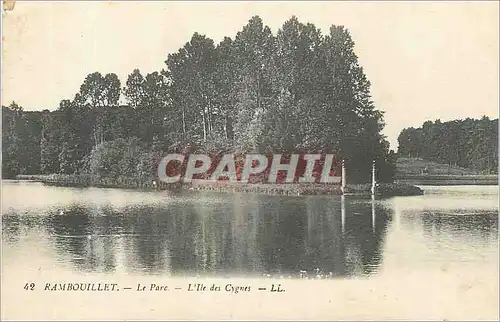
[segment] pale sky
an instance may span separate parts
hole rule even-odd
[[[418,127],[426,120],[447,120],[486,115],[497,119],[499,104],[499,5],[498,1],[482,2],[314,2],[113,2],[17,2],[14,11],[3,13],[2,32],[2,106],[14,100],[26,110],[56,109],[61,99],[72,99],[87,74],[96,71],[103,73],[116,73],[124,86],[128,74],[138,67],[143,74],[163,69],[168,54],[176,51],[188,41],[194,32],[198,32],[219,42],[225,36],[234,37],[253,15],[259,15],[275,34],[278,28],[294,14],[302,23],[311,22],[326,33],[332,24],[343,25],[349,29],[356,44],[355,50],[372,86],[371,92],[377,108],[385,112],[386,127],[384,131],[393,149],[397,149],[397,136],[402,128],[411,126]]]

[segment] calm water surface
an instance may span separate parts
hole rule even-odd
[[[164,192],[145,192],[111,189],[86,189],[50,187],[35,183],[20,183],[4,181],[2,185],[2,270],[5,275],[28,268],[50,270],[55,272],[95,274],[99,273],[180,276],[233,276],[237,277],[264,276],[303,278],[372,278],[378,275],[417,271],[422,274],[459,265],[465,274],[469,264],[489,268],[494,275],[498,268],[498,186],[424,187],[425,195],[414,197],[399,197],[377,200],[348,197],[282,197],[241,194],[189,193],[170,195]]]

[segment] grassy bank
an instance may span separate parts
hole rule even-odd
[[[150,181],[127,177],[111,178],[82,175],[69,175],[54,174],[50,175],[17,175],[16,180],[25,180],[41,182],[47,185],[74,187],[95,187],[110,188],[143,189],[169,190],[173,191],[186,190],[208,191],[223,192],[227,193],[238,192],[258,194],[277,195],[288,195],[292,196],[303,195],[341,195],[342,193],[340,185],[332,184],[280,184],[248,183],[231,183],[222,181],[215,183],[199,181],[195,181],[191,184],[165,184],[160,182],[155,185]],[[406,184],[380,184],[377,190],[378,194],[382,196],[399,196],[422,195],[422,190],[417,187]],[[371,184],[359,184],[357,185],[348,185],[347,190],[350,194],[369,195],[371,191]]]
[[[233,192],[240,192],[257,194],[298,196],[299,195],[342,195],[341,186],[332,184],[257,184],[231,183],[209,184],[203,184],[193,185],[192,189],[202,191]],[[377,189],[377,194],[384,197],[397,196],[403,196],[422,195],[423,191],[419,188],[411,185],[403,184],[380,184]],[[371,195],[371,184],[356,184],[347,186],[347,191],[349,194],[364,195]]]
[[[400,184],[419,185],[498,185],[498,174],[485,174],[475,170],[452,165],[442,164],[417,158],[398,158],[396,165],[396,176],[395,181]]]
[[[150,189],[173,190],[180,189],[180,184],[168,184],[160,183],[155,186],[152,180],[146,180],[134,177],[119,177],[117,178],[83,175],[50,174],[51,175],[16,175],[17,180],[42,182],[43,184],[56,186],[79,187],[89,187],[112,188],[137,189]]]
[[[401,184],[420,185],[436,185],[440,186],[453,185],[498,185],[498,177],[494,175],[481,175],[455,176],[451,175],[447,176],[443,175],[444,176],[408,176],[404,178],[400,178],[396,179],[396,182]]]
[[[426,168],[428,176],[429,175],[441,176],[446,175],[454,175],[458,176],[467,175],[479,175],[484,174],[473,169],[466,168],[458,166],[438,163],[432,161],[424,160],[420,158],[407,158],[401,157],[397,159],[396,166],[396,176],[399,177],[413,176],[417,175],[421,175]]]

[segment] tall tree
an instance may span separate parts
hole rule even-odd
[[[206,141],[214,128],[213,113],[215,99],[214,98],[214,85],[212,79],[215,60],[215,47],[213,41],[205,36],[195,33],[189,42],[182,48],[177,53],[168,55],[166,63],[168,67],[168,73],[171,83],[171,96],[173,106],[178,107],[178,112],[181,117],[180,123],[182,127],[183,140],[191,139],[195,142],[201,143]]]
[[[164,139],[165,130],[164,127],[168,124],[169,115],[167,107],[171,106],[170,101],[168,80],[164,73],[154,72],[143,77],[139,70],[135,69],[128,77],[124,91],[125,95],[130,106],[134,108],[138,131],[137,136],[152,146],[154,136],[155,137]]]
[[[89,106],[95,119],[94,123],[93,136],[95,145],[105,142],[105,136],[110,134],[106,132],[106,125],[108,116],[104,107],[117,106],[120,96],[120,82],[116,74],[111,73],[103,76],[98,72],[93,73],[88,75],[81,86],[79,94],[75,99],[76,104]]]
[[[239,82],[233,90],[237,93],[236,114],[235,112],[236,119],[234,127],[235,143],[236,147],[241,147],[245,150],[250,149],[258,149],[261,144],[262,138],[262,128],[263,124],[262,117],[270,105],[272,98],[269,75],[271,71],[272,57],[275,46],[275,40],[269,27],[264,25],[260,17],[254,15],[236,36],[234,42],[236,58],[236,62],[241,67],[235,72],[240,75]]]

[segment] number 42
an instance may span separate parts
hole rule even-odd
[[[26,283],[24,287],[25,290],[29,290],[33,291],[35,288],[35,283]]]

